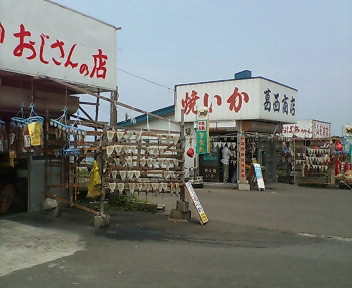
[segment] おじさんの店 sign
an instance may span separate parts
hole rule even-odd
[[[97,87],[109,90],[116,90],[116,27],[112,26],[47,0],[33,0],[29,1],[17,0],[0,0],[0,70],[35,76],[47,76],[74,83],[84,84],[88,86]]]

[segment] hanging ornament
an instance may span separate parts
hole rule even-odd
[[[141,174],[141,171],[137,170],[135,170],[134,173],[134,175],[137,179],[140,178]]]
[[[108,157],[110,157],[114,151],[114,146],[112,145],[110,146],[106,146],[106,152]]]
[[[189,148],[187,151],[187,156],[189,156],[191,158],[195,157],[194,156],[194,149],[193,148]]]
[[[124,134],[125,133],[121,131],[117,131],[116,134],[118,142],[121,140]]]
[[[134,193],[136,187],[136,183],[129,183],[129,189],[131,194],[135,194]]]
[[[143,183],[139,183],[141,182],[137,183],[137,188],[140,193],[143,188]]]
[[[119,171],[120,175],[120,176],[122,180],[125,180],[127,172],[126,174],[126,171],[122,170]]]
[[[124,183],[118,183],[117,186],[120,193],[122,193],[124,189],[124,185],[125,187]]]
[[[115,134],[115,130],[110,130],[112,131],[107,131],[107,138],[109,142],[112,142],[113,139]]]
[[[134,171],[127,171],[127,177],[128,179],[132,179],[134,175]]]
[[[113,179],[116,179],[117,177],[117,171],[111,171],[111,175]]]
[[[116,183],[114,182],[110,183],[108,185],[111,192],[112,193],[113,193],[116,187]]]

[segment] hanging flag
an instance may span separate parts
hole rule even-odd
[[[199,154],[204,154],[208,153],[209,140],[207,139],[209,138],[208,134],[208,120],[197,120],[197,126],[196,145],[196,153]]]

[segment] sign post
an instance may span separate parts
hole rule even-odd
[[[186,190],[188,193],[192,202],[196,209],[201,226],[202,225],[206,224],[208,221],[208,219],[201,204],[193,187],[191,183],[189,182],[185,182]]]
[[[256,163],[253,163],[254,170],[256,178],[258,189],[259,190],[265,190],[265,188],[264,181],[260,164]]]

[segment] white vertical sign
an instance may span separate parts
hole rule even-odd
[[[256,163],[253,163],[254,170],[256,178],[258,189],[259,190],[265,190],[265,188],[264,181],[260,164]]]
[[[191,183],[190,182],[186,182],[185,185],[186,185],[186,189],[197,211],[200,221],[200,222],[202,225],[207,223],[208,221],[208,219],[201,204],[195,191]]]

